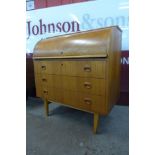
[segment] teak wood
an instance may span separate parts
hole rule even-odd
[[[89,112],[94,113],[94,123],[93,132],[96,133],[98,125],[99,119],[99,115],[108,115],[110,112],[113,106],[117,101],[119,96],[120,90],[120,60],[121,38],[121,30],[116,26],[82,32],[74,34],[64,35],[56,37],[44,39],[37,43],[34,49],[33,59],[34,63],[35,76],[36,92],[37,96],[43,98],[44,102],[46,115],[48,115],[48,105],[50,101],[59,102],[67,106]]]

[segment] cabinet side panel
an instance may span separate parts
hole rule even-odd
[[[121,58],[121,52],[120,54],[121,48],[121,30],[120,32],[117,28],[113,28],[111,31],[111,45],[109,50],[108,65],[108,70],[107,74],[108,78],[107,91],[107,107],[108,113],[109,113],[113,106],[117,101],[119,97],[120,93],[120,76]]]

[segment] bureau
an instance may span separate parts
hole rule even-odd
[[[49,103],[58,102],[70,107],[88,112],[93,113],[94,117],[93,126],[93,132],[96,133],[99,122],[99,115],[108,115],[110,112],[113,106],[117,101],[119,97],[120,89],[120,60],[121,38],[121,30],[116,26],[110,27],[75,33],[76,34],[70,34],[44,39],[38,42],[35,47],[33,55],[35,78],[36,92],[37,96],[43,99],[45,108],[46,115],[48,115],[49,109]]]

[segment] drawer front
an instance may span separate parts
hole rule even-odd
[[[77,61],[75,62],[73,62],[72,69],[75,70],[75,76],[88,77],[101,78],[105,78],[106,61]],[[73,64],[75,63],[75,65]]]
[[[64,91],[63,94],[63,103],[67,105],[69,105],[78,109],[82,109],[87,111],[91,111],[91,106],[87,101],[86,102],[84,97],[83,94],[75,92],[68,91]]]
[[[55,74],[62,75],[62,69],[63,65],[62,61],[41,61],[35,60],[34,63],[34,70],[36,74]]]
[[[78,92],[67,91],[63,91],[58,89],[55,89],[51,88],[49,93],[48,96],[48,100],[62,103],[63,104],[73,107],[78,109],[92,112],[96,112],[101,114],[105,114],[106,112],[105,96],[90,95],[90,94]]]
[[[88,61],[90,60],[85,61],[81,60],[76,60],[78,61],[62,61],[61,64],[61,75],[75,76],[82,77],[88,77],[101,78],[105,78],[106,70],[106,61]]]
[[[104,60],[92,61],[90,60],[85,61],[81,60],[73,61],[66,61],[62,60],[64,61],[34,61],[34,63],[35,73],[42,74],[42,73],[58,75],[67,75],[71,76],[88,77],[101,78],[105,78],[106,66],[106,61]]]
[[[62,89],[67,90],[73,91],[82,92],[90,94],[103,95],[105,94],[105,79],[97,79],[93,78],[77,77],[63,76],[62,79]]]
[[[82,77],[65,76],[55,75],[46,75],[41,78],[41,84],[43,88],[51,87],[57,89],[61,89],[65,91],[67,90],[81,92],[92,94],[99,95],[104,95],[105,93],[105,79],[88,78]]]
[[[106,112],[105,96],[89,95],[91,94],[77,92],[65,91],[64,90],[63,97],[63,103],[74,107],[78,109],[80,109],[92,112],[97,112],[103,114]]]

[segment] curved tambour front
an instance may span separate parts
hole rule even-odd
[[[73,58],[100,57],[107,57],[109,48],[110,40],[109,35],[111,31],[108,29],[104,30],[104,32],[101,28],[101,30],[92,31],[91,34],[88,30],[88,32],[78,32],[80,33],[66,35],[49,38],[39,41],[36,45],[34,49],[33,59],[46,58]]]

